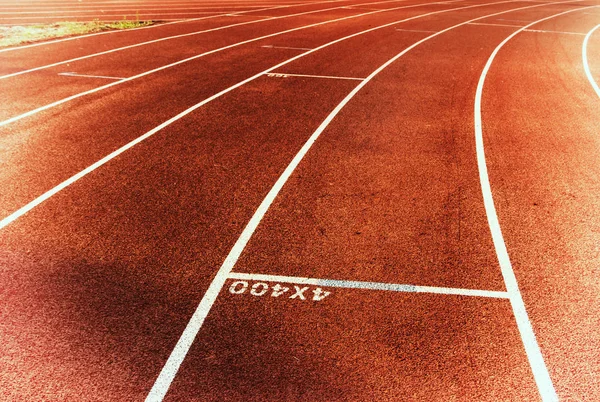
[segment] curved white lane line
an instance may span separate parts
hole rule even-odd
[[[8,52],[57,43],[96,36],[121,33],[127,33],[144,29],[149,29],[187,22],[191,22],[220,17],[226,17],[229,13],[222,13],[216,15],[187,19],[182,19],[166,23],[159,24],[124,30],[107,31],[88,34],[58,39],[18,46],[2,49],[0,49],[0,53]],[[309,3],[298,3],[282,5],[258,9],[236,12],[236,14],[245,14],[255,12],[259,12],[292,7],[340,2],[349,0],[328,0]]]
[[[474,125],[476,145],[477,162],[484,204],[493,242],[504,280],[507,289],[519,331],[540,393],[544,401],[559,401],[538,344],[525,307],[512,266],[500,226],[493,199],[487,168],[484,149],[481,112],[482,92],[486,77],[494,59],[502,47],[519,33],[534,25],[547,20],[573,12],[592,8],[598,6],[590,6],[561,12],[533,22],[515,31],[500,43],[491,54],[481,74],[475,95],[474,118]]]
[[[413,44],[382,65],[356,86],[333,110],[309,138],[282,173],[261,203],[242,232],[221,266],[187,325],[160,373],[145,402],[162,401],[202,325],[241,254],[276,197],[304,157],[324,130],[353,97],[379,73],[406,53],[423,43],[453,29],[463,26],[475,21],[520,10],[546,6],[550,4],[563,4],[581,1],[580,0],[545,3],[522,7],[495,13],[469,20],[437,32]]]
[[[426,5],[441,4],[448,3],[448,1],[440,1],[442,2],[425,3],[379,10],[334,19],[311,24],[282,31],[262,36],[236,43],[189,57],[130,77],[94,88],[56,101],[21,114],[7,119],[0,122],[0,127],[7,125],[28,117],[87,95],[93,94],[120,84],[138,79],[154,73],[168,69],[218,52],[265,39],[305,29],[350,19],[385,12],[408,8],[419,7]],[[507,0],[500,3],[520,1],[518,0]],[[457,2],[463,0],[453,0]]]
[[[589,64],[587,53],[587,49],[589,40],[592,35],[600,26],[600,25],[596,25],[592,30],[590,30],[587,34],[584,39],[582,47],[582,57],[584,70],[586,75],[596,94],[600,97],[600,88],[594,78],[590,69]]]
[[[337,7],[308,11],[280,16],[270,17],[221,26],[217,27],[188,33],[169,36],[125,46],[100,52],[77,57],[62,61],[32,68],[0,76],[0,80],[9,78],[62,65],[109,54],[117,52],[160,42],[213,32],[230,28],[287,18],[336,10],[341,9],[346,6],[339,6]],[[374,4],[397,3],[405,0],[385,0],[372,3],[362,3],[365,4]]]

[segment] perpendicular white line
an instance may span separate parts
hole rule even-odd
[[[589,40],[594,32],[600,27],[600,25],[597,25],[587,33],[584,39],[582,46],[582,60],[585,73],[587,78],[599,98],[600,96],[600,88],[598,84],[594,78],[589,65],[588,54],[587,47],[588,49],[588,44]]]
[[[426,33],[433,33],[437,31],[427,30],[423,30],[409,29],[405,29],[395,28],[396,31],[409,32]]]
[[[521,25],[513,25],[505,24],[487,23],[471,23],[468,25],[487,26],[494,26],[505,27],[520,28],[523,26]]]
[[[381,66],[355,87],[333,110],[304,144],[282,173],[261,203],[245,227],[214,277],[205,294],[197,307],[159,374],[147,397],[146,402],[162,401],[214,303],[232,270],[244,249],[272,203],[296,168],[321,134],[343,107],[377,74],[400,57],[419,45],[450,30],[463,26],[470,22],[515,11],[549,5],[547,2],[530,6],[520,7],[491,14],[470,20],[442,30],[422,39],[410,46]],[[434,12],[407,18],[402,22],[450,11],[454,11],[483,6],[500,4],[505,2],[496,2],[479,4]],[[361,32],[365,33],[385,27],[394,25],[399,22],[387,24]],[[582,0],[568,0],[549,4],[561,4],[577,2]],[[323,47],[321,46],[304,54],[309,54]],[[348,37],[356,36],[362,33],[356,33]]]
[[[271,72],[273,73],[267,73],[266,75],[270,77],[296,77],[319,78],[325,79],[348,80],[354,80],[361,81],[365,78],[347,77],[334,76],[318,75],[300,74],[282,73],[275,73]]]
[[[538,344],[519,289],[518,284],[507,250],[495,207],[487,168],[484,148],[481,109],[483,87],[490,68],[496,56],[502,47],[520,32],[538,23],[573,12],[597,6],[590,6],[565,11],[535,21],[515,31],[501,42],[494,50],[486,62],[477,85],[474,108],[474,127],[476,143],[476,157],[485,210],[493,242],[506,288],[510,296],[511,305],[524,346],[540,394],[544,402],[559,401],[548,371],[542,354]]]
[[[349,19],[356,18],[381,12],[393,11],[399,9],[418,7],[424,5],[423,3],[406,6],[396,7],[379,11],[363,13],[315,23],[278,32],[247,40],[212,50],[193,56],[129,77],[125,79],[100,86],[56,101],[2,121],[0,121],[0,127],[10,124],[22,119],[63,104],[72,100],[98,92],[126,82],[129,82],[151,74],[171,68],[205,56],[246,44],[288,33],[323,25]],[[432,3],[425,3],[426,5],[439,4],[436,2]],[[513,2],[518,0],[508,0],[504,2]],[[386,25],[388,27],[391,23]]]
[[[107,79],[116,80],[122,80],[126,78],[121,77],[115,77],[98,75],[94,75],[80,74],[69,72],[65,72],[63,73],[58,73],[58,75],[65,76],[76,77],[97,78]]]
[[[572,32],[564,31],[543,30],[530,29],[526,29],[522,31],[525,32],[544,33],[564,34],[577,35],[585,35],[585,33]]]
[[[292,47],[283,46],[267,45],[263,45],[262,48],[266,48],[281,49],[301,50],[313,50],[310,48]]]
[[[401,284],[377,282],[358,281],[316,278],[298,277],[258,274],[241,273],[233,272],[229,274],[229,279],[256,281],[288,283],[340,288],[372,290],[415,293],[427,293],[449,295],[509,299],[508,293],[504,291],[495,291],[475,289],[422,286],[407,284]]]
[[[47,41],[12,47],[3,49],[0,49],[0,53],[14,51],[34,47],[42,46],[66,41],[77,40],[94,36],[123,33],[127,33],[144,29],[151,29],[179,23],[200,21],[202,20],[221,17],[225,16],[227,14],[218,14],[209,16],[187,19],[182,19],[171,22],[123,30],[118,30],[99,32],[88,34],[56,39]],[[299,3],[273,6],[255,10],[241,11],[235,13],[237,14],[242,14],[265,11],[286,8],[309,5],[332,3],[341,2],[347,0],[327,0],[308,3]]]

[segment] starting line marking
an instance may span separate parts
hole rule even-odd
[[[512,25],[506,24],[488,23],[468,23],[468,25],[488,26],[510,27],[518,28],[522,28],[524,26],[520,25]]]
[[[105,76],[95,75],[91,75],[79,74],[71,72],[67,72],[63,73],[58,73],[58,75],[65,76],[79,77],[94,78],[110,79],[115,80],[123,80],[126,78],[117,77]]]
[[[434,33],[438,31],[426,30],[419,30],[407,29],[395,28],[396,31],[411,32],[428,33]]]
[[[266,75],[270,77],[277,77],[281,78],[292,77],[299,77],[318,78],[333,79],[350,80],[354,80],[363,81],[364,79],[365,78],[345,77],[334,76],[312,75],[299,74],[279,73],[267,73]]]
[[[405,284],[400,284],[372,282],[326,279],[258,274],[239,273],[231,272],[228,277],[230,279],[271,282],[276,282],[306,285],[355,289],[377,290],[401,292],[416,293],[427,293],[468,296],[509,299],[509,294],[504,291],[494,291],[474,289],[450,288],[440,287],[420,286]]]
[[[301,50],[314,50],[309,48],[293,47],[279,46],[269,45],[265,45],[260,47],[265,48],[282,49]]]

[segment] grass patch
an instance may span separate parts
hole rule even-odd
[[[156,23],[155,21],[123,20],[122,21],[110,22],[93,21],[89,22],[62,22],[47,24],[40,24],[25,26],[20,26],[0,27],[0,48],[19,45],[70,36],[92,33],[110,30],[120,30],[136,28],[152,25]]]

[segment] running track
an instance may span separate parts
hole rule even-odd
[[[331,1],[81,1],[0,2],[0,24],[10,24],[93,18],[130,9],[166,22],[147,28],[62,39],[0,51],[0,400],[34,400],[363,401],[367,400],[600,401],[600,257],[600,4],[596,1],[422,1],[335,0]]]

